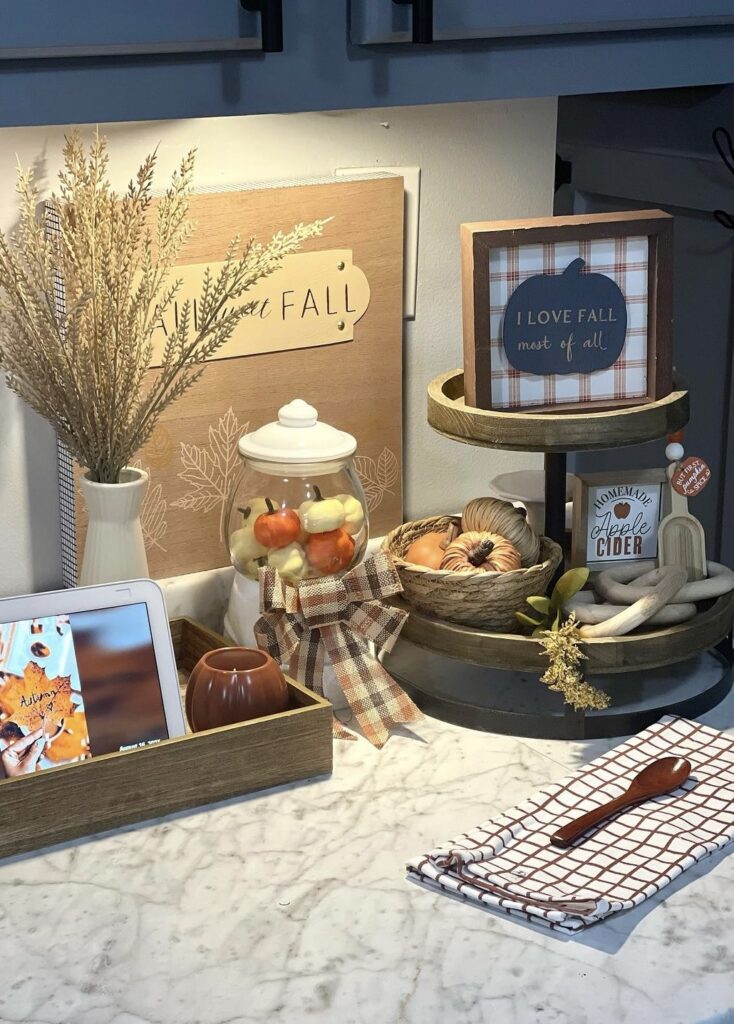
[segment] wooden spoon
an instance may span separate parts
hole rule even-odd
[[[624,794],[592,810],[556,831],[550,838],[551,844],[558,847],[567,848],[585,832],[601,821],[625,808],[670,791],[682,785],[688,779],[691,769],[690,762],[685,759],[671,756],[655,760],[642,769],[632,781]]]

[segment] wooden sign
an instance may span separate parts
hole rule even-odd
[[[664,486],[666,482],[665,470],[620,471],[576,476],[574,483],[572,558],[574,566],[587,566],[593,570],[603,569],[611,563],[655,560],[658,552],[658,526],[664,514]]]
[[[711,479],[711,470],[704,460],[696,456],[691,456],[682,460],[676,467],[671,476],[671,484],[674,490],[682,496],[688,498],[698,496]]]
[[[402,336],[403,178],[381,175],[373,178],[201,194],[192,197],[191,216],[198,226],[180,257],[179,273],[198,276],[203,265],[221,261],[232,236],[266,238],[299,222],[330,218],[322,237],[307,240],[301,254],[255,291],[260,311],[274,311],[245,325],[234,348],[209,364],[200,381],[165,413],[135,463],[150,473],[150,485],[141,515],[150,572],[154,579],[229,565],[222,521],[227,495],[242,466],[236,447],[240,435],[276,418],[278,408],[298,396],[316,407],[323,420],[354,435],[359,443],[355,465],[366,491],[372,535],[385,533],[402,521]],[[67,455],[60,460],[62,539],[65,583],[74,583],[84,544],[86,513]],[[348,295],[334,286],[333,281],[349,283]]]
[[[672,311],[672,218],[659,210],[637,212],[462,224],[462,271],[465,398],[467,405],[483,409],[545,411],[619,407],[650,402],[668,394],[672,386],[671,337]]]
[[[504,350],[509,363],[520,371],[542,375],[580,373],[587,374],[611,366],[618,360],[624,344],[627,325],[626,303],[621,290],[611,278],[603,274],[585,273],[585,261],[579,258],[572,261],[562,273],[536,275],[527,279],[514,290],[506,308],[502,328]]]
[[[321,251],[292,254],[284,257],[280,268],[250,289],[243,300],[254,304],[251,312],[238,323],[230,339],[214,358],[222,359],[353,341],[355,325],[366,312],[370,299],[369,281],[363,271],[353,264],[352,250],[329,249]],[[177,276],[182,282],[177,299],[157,325],[151,338],[154,348],[151,366],[158,366],[168,337],[178,326],[180,310],[188,299],[192,309],[192,330],[197,330],[197,305],[207,267],[215,277],[223,266],[222,262],[185,265],[177,269]]]

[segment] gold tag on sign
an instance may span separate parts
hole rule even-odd
[[[370,301],[370,285],[363,271],[353,264],[353,251],[335,249],[287,255],[277,270],[243,295],[240,302],[255,302],[252,312],[240,320],[228,342],[213,358],[222,359],[335,344],[354,340],[354,325],[365,315]],[[182,282],[175,300],[160,319],[152,335],[154,349],[151,367],[160,365],[166,340],[176,329],[183,305],[188,298],[191,304],[192,331],[196,329],[198,314],[197,304],[207,266],[215,279],[223,263],[178,265],[175,273]]]
[[[700,493],[709,482],[711,475],[711,470],[705,461],[699,457],[692,456],[684,459],[677,465],[671,477],[671,485],[677,493],[687,498],[694,497]]]

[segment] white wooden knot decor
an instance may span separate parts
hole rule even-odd
[[[602,572],[591,581],[594,591],[601,600],[596,604],[593,593],[587,591],[576,595],[565,607],[567,614],[573,612],[582,625],[580,632],[585,639],[622,636],[646,623],[651,626],[671,626],[693,618],[697,611],[696,602],[719,597],[734,589],[734,572],[726,566],[709,561],[707,565],[708,577],[690,581],[685,569],[674,566],[657,567],[651,562],[615,567]]]

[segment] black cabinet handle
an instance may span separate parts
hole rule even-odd
[[[261,32],[262,52],[283,52],[283,31],[282,0],[240,0],[241,6],[245,9],[252,12],[261,12]]]
[[[392,0],[396,4],[412,6],[412,43],[427,44],[433,43],[433,0]]]

